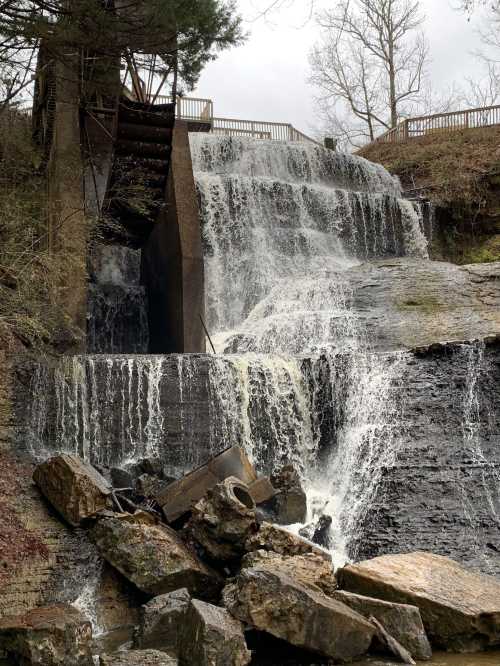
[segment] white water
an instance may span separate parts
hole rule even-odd
[[[284,461],[291,461],[301,473],[308,492],[310,520],[324,513],[332,515],[333,554],[338,565],[356,555],[356,540],[385,469],[394,464],[401,439],[396,392],[405,365],[405,354],[380,356],[370,353],[370,346],[352,305],[352,291],[344,271],[352,265],[373,257],[394,256],[427,257],[427,246],[418,209],[401,198],[400,184],[382,168],[352,156],[340,155],[317,146],[191,135],[191,145],[202,220],[207,287],[207,318],[217,352],[230,353],[213,361],[211,372],[213,412],[222,415],[220,436],[227,440],[242,442],[257,465],[268,470]],[[320,457],[325,420],[334,415],[331,426],[328,458]],[[315,357],[308,363],[300,358],[304,355]]]
[[[128,465],[142,458],[158,457],[160,443],[164,434],[164,414],[160,402],[160,385],[163,373],[164,356],[86,356],[64,357],[53,371],[42,365],[38,366],[33,374],[30,393],[34,398],[31,405],[31,432],[28,438],[28,445],[33,456],[40,459],[56,452],[73,453],[98,466]],[[49,393],[47,388],[54,385],[54,406],[48,405]],[[50,450],[46,449],[46,442],[50,440]]]
[[[488,371],[484,360],[485,344],[481,342],[470,345],[464,345],[458,353],[463,357],[466,370],[466,381],[463,393],[462,441],[465,456],[470,459],[470,468],[475,467],[479,470],[480,486],[467,484],[463,478],[458,481],[462,499],[463,513],[469,527],[470,550],[481,560],[483,569],[487,572],[492,564],[486,553],[482,524],[486,517],[477,515],[477,506],[481,507],[489,522],[500,528],[500,472],[484,453],[482,442],[484,434],[482,430],[488,427],[489,417],[481,412],[489,411],[479,386],[481,376]]]
[[[217,352],[232,351],[223,344],[228,336],[255,333],[257,322],[279,307],[282,294],[293,289],[295,308],[288,308],[280,320],[288,322],[290,312],[300,311],[303,325],[312,329],[304,350],[316,345],[316,310],[321,309],[322,327],[327,326],[328,308],[340,298],[335,295],[341,272],[351,265],[372,257],[395,256],[427,256],[427,245],[421,230],[421,220],[415,206],[401,198],[400,184],[382,168],[354,156],[340,155],[311,144],[284,144],[268,141],[194,134],[191,138],[193,165],[200,203],[207,289],[206,313],[209,330],[217,336]],[[321,279],[331,299],[316,299],[314,309],[308,303],[311,284]],[[251,351],[264,352],[275,351],[257,341]],[[280,349],[284,352],[299,352],[287,346],[286,339]]]

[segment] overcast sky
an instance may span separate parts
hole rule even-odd
[[[318,29],[313,20],[308,20],[308,0],[289,0],[288,6],[266,19],[252,20],[270,0],[239,0],[240,11],[246,19],[245,28],[250,34],[248,41],[241,47],[225,52],[203,72],[198,87],[192,95],[214,99],[214,114],[219,117],[290,122],[302,131],[310,131],[315,124],[313,96],[314,91],[308,83],[308,52],[318,37]],[[469,22],[463,14],[453,10],[459,0],[421,0],[422,9],[426,16],[425,30],[429,40],[431,60],[430,73],[436,88],[447,87],[455,81],[460,82],[467,76],[477,75],[478,67],[470,54],[480,44],[476,32],[480,17],[475,17]],[[316,7],[333,7],[335,0],[316,0]]]

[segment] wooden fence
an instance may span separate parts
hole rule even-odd
[[[177,97],[177,103],[176,114],[178,118],[190,121],[197,121],[204,124],[210,124],[212,133],[219,135],[232,136],[245,136],[260,139],[268,139],[278,141],[316,142],[295,128],[291,124],[213,117],[213,100],[197,98]],[[155,103],[168,103],[172,101],[172,97],[158,96]]]
[[[397,126],[375,139],[374,143],[399,143],[414,138],[435,134],[446,133],[468,129],[491,127],[500,124],[500,105],[439,114],[417,117],[405,120]]]

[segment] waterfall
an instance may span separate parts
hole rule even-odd
[[[130,464],[142,458],[158,457],[164,433],[164,414],[161,405],[160,387],[164,358],[160,356],[137,356],[117,357],[85,355],[63,358],[55,368],[50,369],[42,365],[37,367],[32,378],[31,395],[37,396],[31,405],[29,448],[32,455],[39,459],[45,457],[50,453],[63,452],[76,454],[95,465],[107,467]],[[54,395],[54,405],[47,404],[47,395]]]
[[[489,428],[489,407],[481,389],[481,378],[488,370],[484,357],[485,347],[483,342],[461,346],[459,353],[463,360],[466,371],[466,379],[463,392],[462,415],[462,433],[463,455],[466,460],[470,460],[470,468],[478,470],[479,487],[475,484],[471,486],[470,479],[461,474],[457,480],[462,500],[463,514],[467,524],[471,550],[482,563],[483,568],[487,571],[495,572],[495,568],[491,566],[484,541],[484,533],[482,526],[485,516],[477,514],[477,496],[481,497],[480,505],[487,519],[500,529],[500,471],[490,460],[483,449],[484,430]]]
[[[105,633],[105,629],[99,620],[97,609],[97,601],[102,581],[102,577],[104,566],[104,562],[100,557],[96,555],[93,563],[93,567],[89,574],[84,586],[77,599],[73,602],[73,606],[83,613],[87,620],[91,622],[93,638],[95,639]]]
[[[402,425],[398,392],[404,379],[404,371],[407,355],[403,352],[391,354],[373,354],[363,352],[328,359],[330,366],[331,396],[336,427],[334,433],[335,445],[309,479],[309,520],[314,520],[324,513],[332,517],[331,538],[334,545],[333,557],[335,564],[342,565],[351,559],[356,559],[360,540],[363,535],[363,525],[384,474],[394,465],[401,443]]]
[[[417,208],[401,197],[400,184],[382,168],[355,157],[340,155],[314,145],[290,144],[195,134],[190,136],[202,223],[207,289],[207,317],[209,329],[222,338],[215,350],[222,352],[241,351],[299,353],[318,345],[314,325],[310,320],[306,325],[312,328],[301,349],[284,345],[273,349],[259,341],[249,342],[245,337],[255,330],[256,321],[280,305],[282,295],[292,289],[295,293],[295,307],[289,307],[287,314],[301,312],[304,318],[312,319],[320,309],[324,326],[328,327],[328,307],[333,306],[332,319],[336,319],[338,298],[331,297],[346,268],[372,257],[397,256],[427,257],[427,243],[421,229],[421,221]],[[310,287],[320,280],[331,280],[323,302],[319,291],[312,308],[308,302]],[[234,342],[235,338],[245,338],[242,348]],[[227,348],[224,343],[229,335],[233,343]],[[270,333],[271,337],[281,333],[274,328]],[[287,327],[288,317],[280,317]]]
[[[374,355],[354,307],[348,269],[362,261],[384,257],[428,257],[420,208],[402,197],[400,183],[379,166],[311,144],[285,144],[250,139],[191,135],[191,146],[202,224],[207,286],[207,317],[217,353],[223,353],[210,366],[212,422],[217,424],[219,438],[241,442],[259,468],[268,471],[281,462],[292,462],[301,474],[308,491],[310,520],[328,512],[333,517],[332,536],[336,561],[341,562],[356,556],[364,519],[386,469],[393,465],[402,439],[397,390],[405,362],[405,354]]]
[[[292,462],[304,477],[314,460],[318,442],[318,432],[313,428],[310,396],[300,360],[288,357],[249,354],[237,356],[216,357],[210,364],[210,402],[212,431],[211,438],[213,442],[223,441],[237,443],[245,448],[251,460],[260,471],[271,473],[287,462]]]
[[[88,348],[91,353],[105,353],[109,354],[128,353],[147,353],[149,340],[145,290],[140,284],[140,252],[123,246],[98,244],[92,247],[90,256],[89,313],[87,337],[88,341]]]

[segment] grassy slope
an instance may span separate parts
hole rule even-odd
[[[450,248],[455,245],[455,259],[460,263],[492,261],[500,261],[500,127],[489,128],[433,134],[398,144],[373,144],[360,150],[358,154],[374,162],[380,163],[400,178],[405,189],[413,190],[448,211],[449,228],[447,242]]]

